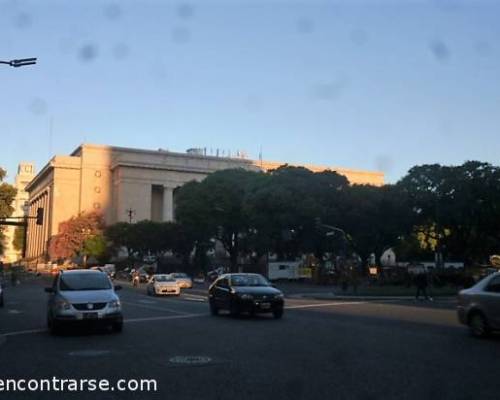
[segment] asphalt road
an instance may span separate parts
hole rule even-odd
[[[34,279],[19,286],[6,288],[6,305],[0,312],[0,379],[15,378],[107,379],[113,383],[120,379],[157,379],[157,392],[88,392],[70,393],[40,392],[34,393],[0,392],[1,399],[31,398],[36,399],[116,399],[274,399],[499,399],[500,341],[499,336],[484,340],[473,339],[457,322],[453,304],[448,302],[418,303],[411,301],[325,301],[288,298],[284,319],[276,320],[269,316],[232,318],[226,315],[212,318],[200,290],[186,290],[180,298],[147,297],[144,290],[126,287],[120,292],[125,318],[124,331],[120,334],[99,330],[71,331],[61,336],[51,336],[45,329],[46,295],[43,291],[44,281]],[[191,361],[208,362],[204,364],[174,363],[176,356],[202,356]]]

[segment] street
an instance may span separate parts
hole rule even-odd
[[[67,398],[263,399],[498,399],[498,372],[500,368],[500,340],[498,336],[483,340],[473,339],[458,322],[452,301],[441,300],[431,303],[408,300],[357,300],[333,301],[287,298],[285,315],[281,321],[268,316],[232,318],[224,314],[217,317],[210,316],[202,289],[185,290],[179,298],[147,297],[144,288],[135,289],[126,284],[120,293],[125,318],[124,331],[120,334],[99,330],[69,331],[61,336],[51,336],[46,330],[46,295],[42,288],[48,284],[41,278],[31,278],[16,287],[7,287],[5,293],[5,307],[0,310],[0,378],[104,378],[114,381],[120,379],[157,379],[157,392],[57,393],[2,393],[2,398],[10,399],[25,398],[47,399],[56,397]],[[175,357],[192,356],[189,360]]]

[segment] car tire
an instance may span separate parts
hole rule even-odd
[[[116,322],[112,324],[112,328],[113,332],[117,333],[121,333],[123,330],[123,321],[121,322]]]
[[[481,338],[488,336],[489,332],[490,332],[488,324],[486,319],[481,312],[473,312],[469,318],[469,324],[470,332],[474,337]]]
[[[209,305],[210,307],[210,311],[211,315],[216,316],[219,314],[219,310],[217,306],[212,302],[211,301]]]
[[[276,319],[281,319],[283,315],[284,312],[283,309],[278,309],[280,310],[274,310],[273,313],[273,317]]]

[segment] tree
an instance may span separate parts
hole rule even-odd
[[[108,246],[107,247],[107,242],[105,238],[102,234],[96,234],[95,236],[91,236],[85,239],[83,243],[82,248],[79,252],[85,257],[94,257],[101,262],[105,260],[106,258]]]
[[[48,251],[50,259],[55,260],[62,260],[69,259],[78,255],[85,255],[85,250],[84,245],[87,240],[91,238],[102,234],[104,227],[104,222],[102,215],[94,212],[88,213],[83,212],[77,216],[73,217],[59,224],[58,234],[52,237],[49,242]]]
[[[3,181],[6,175],[6,171],[0,168],[0,219],[7,218],[11,216],[14,209],[12,205],[16,195],[17,191],[13,186],[8,184]],[[3,254],[4,248],[4,243],[5,237],[3,233],[3,226],[0,225],[0,254]]]
[[[24,238],[25,232],[25,227],[21,226],[16,227],[16,228],[14,232],[13,245],[14,249],[18,251],[22,251],[24,249],[24,245],[25,237]]]
[[[179,189],[177,196],[176,218],[183,227],[187,235],[192,238],[200,249],[205,249],[209,246],[211,238],[217,238],[223,245],[230,257],[232,271],[236,269],[239,255],[245,253],[247,249],[241,246],[243,240],[248,234],[251,228],[245,210],[244,206],[249,188],[257,182],[263,175],[262,173],[252,172],[241,169],[232,169],[214,172],[201,182],[190,182]]]
[[[468,264],[487,262],[489,255],[497,251],[500,246],[500,228],[497,221],[500,221],[500,168],[484,163],[476,161],[469,161],[460,166],[442,166],[438,164],[417,166],[412,168],[406,176],[397,184],[410,198],[412,212],[416,221],[415,225],[420,232],[420,236],[424,235],[427,242],[435,240],[435,250],[439,253],[446,253],[451,257],[464,260]]]
[[[125,222],[120,222],[112,225],[106,228],[104,234],[112,250],[116,251],[124,247],[127,249],[129,256],[136,256],[141,258],[147,255],[162,256],[166,251],[171,251],[184,258],[189,255],[194,247],[193,241],[188,238],[184,229],[176,223],[172,222],[156,222],[148,220],[144,220],[133,224]]]

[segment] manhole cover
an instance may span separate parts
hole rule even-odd
[[[177,356],[169,359],[170,362],[175,364],[188,365],[202,365],[210,363],[213,360],[209,357],[205,356]]]
[[[96,357],[106,355],[110,353],[110,351],[108,350],[82,350],[78,351],[73,351],[69,353],[70,356],[85,357]]]

